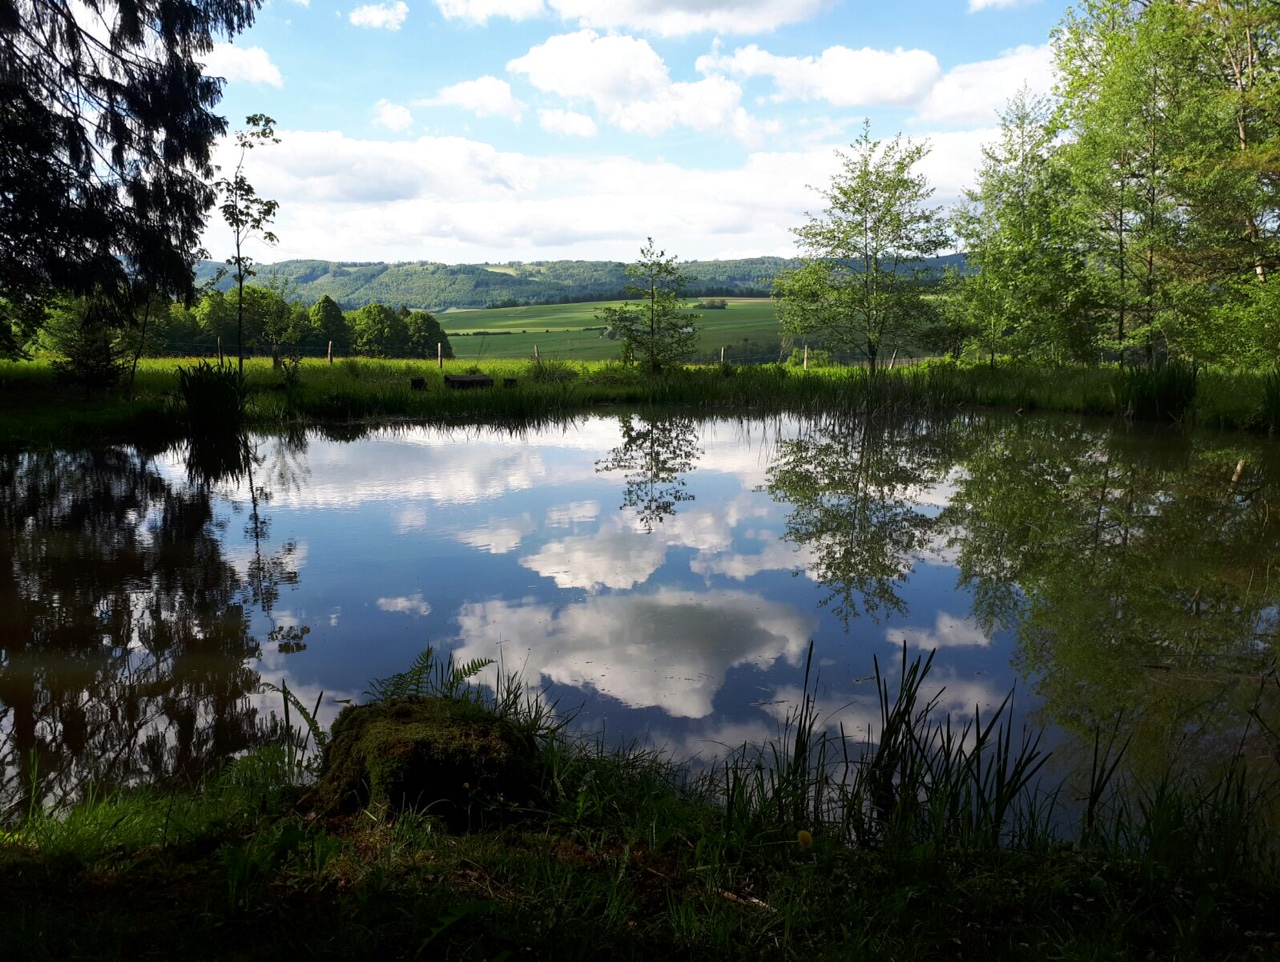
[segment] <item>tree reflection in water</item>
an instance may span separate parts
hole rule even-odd
[[[874,620],[889,614],[906,614],[905,602],[899,593],[936,529],[936,519],[917,502],[922,488],[942,481],[953,462],[947,424],[915,419],[829,416],[811,421],[798,439],[781,441],[765,485],[773,500],[792,504],[784,537],[810,552],[814,577],[829,592],[824,601],[848,629],[851,620],[866,614]]]
[[[1016,630],[1021,671],[1036,678],[1048,719],[1087,738],[1099,726],[1132,737],[1132,762],[1157,772],[1173,761],[1226,759],[1244,738],[1252,755],[1272,756],[1280,744],[1280,688],[1275,684],[1280,577],[1274,566],[1280,551],[1280,459],[1272,445],[1232,436],[1138,433],[1126,427],[1090,427],[1063,419],[984,419],[971,424],[957,492],[943,515],[958,553],[961,582],[973,590],[977,619],[988,632],[1002,626]]]
[[[1237,746],[1271,766],[1280,762],[1280,688],[1275,675],[1280,608],[1280,453],[1269,443],[1223,435],[1141,432],[1130,427],[1090,425],[1075,419],[968,415],[939,424],[918,419],[822,418],[808,424],[796,440],[781,442],[765,486],[774,499],[792,505],[784,537],[808,550],[813,575],[829,593],[825,601],[848,628],[852,618],[907,614],[902,589],[918,560],[932,545],[955,552],[959,586],[971,594],[973,618],[987,637],[1004,628],[1015,634],[1017,667],[1039,688],[1043,720],[1077,734],[1087,750],[1097,729],[1131,739],[1130,764],[1149,773],[1188,763],[1202,772],[1231,756]],[[921,502],[920,494],[943,481],[954,490],[942,511]]]
[[[172,484],[159,473],[149,452],[125,446],[69,452],[46,451],[0,454],[0,792],[0,816],[13,816],[35,800],[72,798],[90,781],[102,788],[139,782],[192,781],[220,761],[255,744],[265,732],[251,701],[260,679],[245,663],[261,650],[251,631],[252,609],[269,610],[281,584],[297,582],[289,545],[274,553],[265,550],[261,486],[250,502],[257,563],[244,579],[225,558],[210,487],[250,474],[257,462],[250,443],[243,436],[218,448],[193,447],[188,463],[189,484]]]
[[[702,452],[697,443],[697,422],[691,417],[669,417],[621,416],[618,420],[623,442],[595,465],[598,472],[624,472],[625,488],[622,509],[634,510],[639,527],[651,532],[654,525],[675,514],[677,504],[692,501],[694,497],[687,489],[687,482],[683,476],[693,470]]]

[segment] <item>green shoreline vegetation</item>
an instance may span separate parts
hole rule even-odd
[[[12,959],[638,959],[1275,958],[1280,950],[1274,907],[1280,888],[1275,837],[1263,828],[1275,791],[1250,787],[1240,756],[1206,782],[1174,772],[1140,785],[1118,774],[1124,749],[1100,735],[1083,784],[1051,791],[1039,780],[1047,757],[1034,733],[1014,730],[1009,701],[961,726],[939,717],[920,691],[932,658],[909,660],[904,649],[896,683],[876,666],[881,735],[875,745],[832,733],[814,707],[818,679],[806,673],[804,694],[772,740],[696,770],[635,746],[612,751],[565,733],[564,721],[513,677],[499,675],[496,692],[466,682],[484,664],[442,665],[427,651],[409,671],[372,686],[371,703],[460,702],[525,734],[534,753],[531,800],[521,804],[469,784],[468,831],[452,832],[429,809],[370,799],[352,815],[332,815],[313,788],[326,736],[291,692],[275,689],[308,724],[279,726],[280,739],[184,791],[152,787],[96,794],[47,810],[34,803],[28,817],[0,837],[0,948]]]
[[[971,407],[1068,412],[1225,429],[1273,431],[1280,427],[1280,375],[1180,370],[1171,365],[1157,371],[1079,365],[1053,368],[1009,362],[969,364],[936,358],[900,365],[871,377],[863,367],[802,367],[796,364],[681,366],[655,377],[618,362],[496,359],[480,363],[347,358],[330,364],[321,359],[302,359],[295,369],[275,368],[267,358],[246,361],[247,394],[242,425],[263,429],[285,425],[398,418],[429,423],[570,416],[616,405],[672,405],[712,412],[801,413],[823,410],[945,411]],[[187,430],[177,372],[198,365],[196,359],[143,359],[132,386],[89,394],[67,388],[50,362],[0,362],[0,436],[7,446],[80,442],[107,437],[176,438]],[[445,375],[487,374],[495,385],[479,390],[447,390]]]

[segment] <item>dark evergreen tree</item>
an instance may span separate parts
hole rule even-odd
[[[0,267],[0,297],[8,323],[0,324],[0,353],[12,355],[19,346],[12,322],[32,322],[50,290],[126,300],[134,286],[186,298],[193,293],[192,269],[208,209],[213,202],[211,146],[227,125],[211,111],[221,97],[221,80],[203,76],[201,60],[219,37],[236,35],[250,25],[261,0],[119,0],[109,5],[96,0],[0,0]]]
[[[326,349],[330,341],[336,353],[345,354],[351,347],[351,333],[346,319],[339,305],[327,295],[323,295],[310,309],[310,320],[317,337],[324,342],[322,346]]]

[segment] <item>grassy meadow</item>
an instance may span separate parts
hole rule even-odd
[[[625,303],[617,301],[475,310],[450,310],[437,316],[459,360],[532,359],[535,346],[540,357],[577,361],[601,361],[615,359],[619,353],[619,343],[600,336],[604,323],[597,315],[602,308]],[[767,357],[759,353],[758,344],[777,341],[781,335],[774,305],[770,298],[726,298],[727,308],[700,311],[698,353],[715,354],[724,346],[727,360],[755,363],[777,360],[776,353]]]

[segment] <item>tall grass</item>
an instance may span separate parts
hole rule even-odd
[[[1123,416],[1140,420],[1161,421],[1180,421],[1188,414],[1196,397],[1198,372],[1194,366],[1176,361],[1170,361],[1155,367],[1142,366],[1125,368],[1117,372],[1115,386],[1116,404]]]
[[[877,660],[875,669],[880,725],[860,744],[841,727],[834,733],[824,727],[816,712],[810,677],[812,650],[806,670],[803,700],[786,717],[781,735],[763,746],[743,746],[702,777],[702,793],[722,800],[726,833],[734,838],[785,841],[803,831],[854,848],[937,853],[1006,847],[1043,848],[1052,830],[1053,794],[1045,805],[1036,778],[1046,760],[1038,734],[1015,735],[1009,697],[984,719],[976,708],[973,718],[956,727],[949,716],[937,717],[938,696],[922,701],[921,686],[932,667],[933,654],[908,661],[904,648],[898,683],[892,686]]]
[[[811,650],[801,697],[774,738],[695,769],[636,745],[615,749],[571,733],[511,674],[481,692],[474,683],[478,666],[426,653],[405,671],[371,684],[370,697],[416,695],[473,699],[542,728],[540,792],[525,818],[496,830],[449,836],[428,812],[361,812],[347,822],[312,819],[290,809],[289,784],[309,776],[281,745],[239,760],[195,794],[97,797],[60,813],[38,811],[0,841],[6,899],[0,901],[0,947],[16,957],[132,958],[146,945],[154,957],[351,958],[418,957],[599,959],[918,958],[1267,958],[1280,940],[1273,910],[1280,893],[1275,826],[1263,816],[1271,787],[1255,782],[1238,759],[1214,782],[1175,772],[1138,784],[1125,774],[1123,741],[1098,734],[1078,825],[1060,816],[1063,791],[1048,787],[1039,738],[1014,724],[1011,699],[957,724],[925,693],[933,657],[908,658],[890,670],[876,665],[877,726],[870,734],[848,734],[818,711]],[[303,715],[298,744],[316,744],[306,717],[315,712],[293,699],[285,702]]]
[[[0,362],[0,438],[30,443],[148,432],[168,437],[195,429],[184,413],[198,409],[199,430],[215,430],[240,418],[247,425],[407,419],[422,422],[533,420],[567,416],[601,406],[675,406],[746,413],[865,412],[939,413],[963,407],[997,407],[1019,411],[1050,410],[1162,420],[1213,427],[1270,430],[1280,417],[1280,388],[1263,373],[1211,371],[1190,372],[1171,364],[1158,371],[1117,372],[1114,367],[1040,366],[1010,362],[967,366],[940,359],[881,371],[873,378],[861,367],[831,367],[806,371],[780,364],[686,366],[655,377],[617,362],[506,359],[435,362],[349,358],[333,366],[320,359],[303,360],[290,384],[283,384],[266,359],[250,359],[238,389],[219,393],[214,364],[151,360],[140,363],[132,396],[108,394],[89,403],[59,390],[49,364]],[[474,371],[492,376],[495,388],[459,391],[446,389],[444,374]]]

